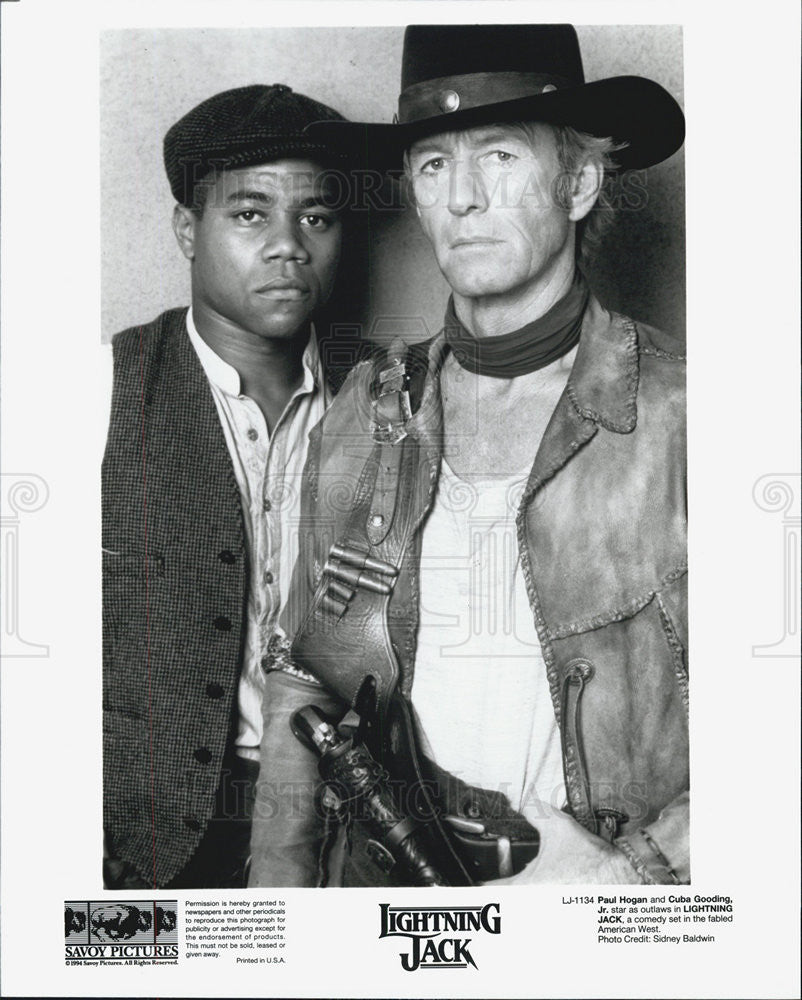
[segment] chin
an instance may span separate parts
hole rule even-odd
[[[514,290],[518,285],[520,280],[518,276],[511,272],[508,262],[490,259],[489,255],[483,257],[477,256],[476,259],[448,260],[441,269],[452,290],[457,294],[464,297],[472,297],[503,294]]]
[[[307,316],[307,318],[293,325],[273,325],[265,326],[257,332],[266,340],[288,341],[293,340],[298,336],[307,333],[309,328],[310,320]]]
[[[290,340],[300,333],[307,331],[311,320],[311,313],[305,311],[301,314],[286,314],[281,316],[259,317],[253,328],[254,332],[267,339]]]
[[[462,270],[457,274],[445,272],[445,277],[454,293],[466,298],[471,298],[495,295],[501,295],[512,292],[518,287],[518,283],[511,280],[509,275],[490,275],[478,269],[467,272]]]

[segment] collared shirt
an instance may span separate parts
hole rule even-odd
[[[292,571],[297,554],[302,474],[306,459],[309,432],[320,421],[331,398],[324,377],[313,331],[302,358],[303,376],[301,385],[295,391],[270,434],[262,411],[255,401],[241,392],[241,379],[236,369],[220,358],[198,334],[190,308],[186,319],[189,339],[207,376],[239,488],[250,566],[246,636],[238,695],[239,721],[236,742],[238,755],[258,760],[262,729],[262,698],[264,679],[262,663],[282,605],[287,599]],[[108,354],[108,399],[111,403],[111,350]]]

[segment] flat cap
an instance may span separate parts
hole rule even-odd
[[[268,85],[253,85],[222,92],[200,103],[170,128],[165,137],[163,148],[165,168],[173,195],[179,203],[191,206],[196,184],[213,170],[218,172],[245,167],[278,159],[297,156],[336,160],[341,157],[323,142],[302,134],[306,126],[315,121],[346,121],[341,115],[329,107],[293,91],[284,84]]]

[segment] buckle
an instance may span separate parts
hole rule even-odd
[[[373,417],[370,426],[373,439],[376,443],[395,445],[404,439],[407,435],[405,428],[406,422],[412,417],[410,400],[407,386],[409,381],[404,361],[397,357],[391,359],[389,366],[378,373],[379,391],[372,403]]]

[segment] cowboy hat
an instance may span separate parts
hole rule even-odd
[[[400,169],[404,150],[424,136],[498,122],[531,121],[570,126],[593,135],[607,137],[627,145],[613,156],[622,169],[647,167],[664,160],[680,147],[684,138],[684,116],[675,99],[658,83],[639,76],[617,76],[586,84],[575,28],[571,25],[509,24],[501,25],[414,25],[406,28],[402,62],[402,89],[394,124],[319,122],[306,128],[315,139],[349,147],[360,152],[366,166]]]

